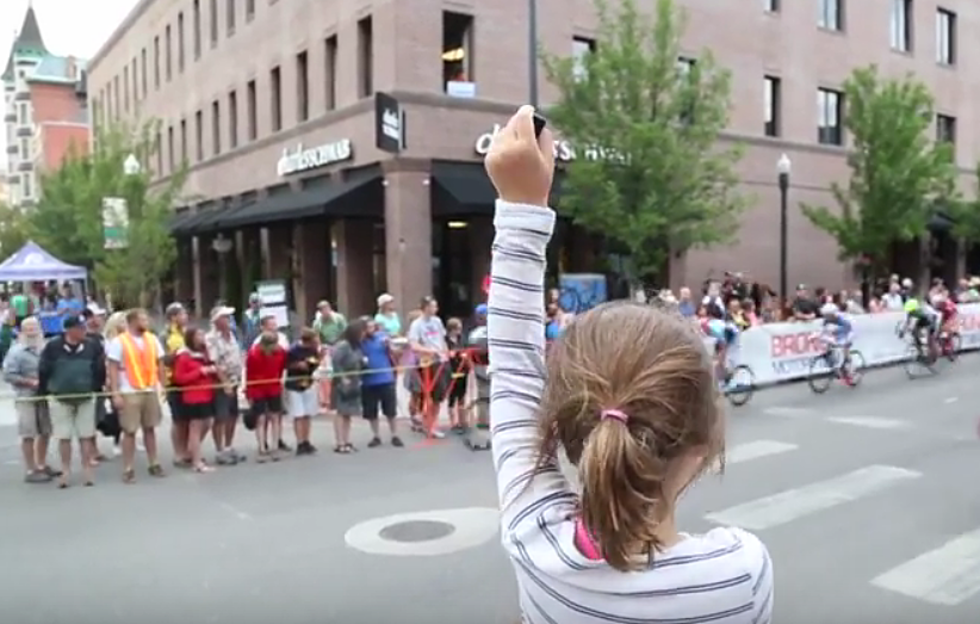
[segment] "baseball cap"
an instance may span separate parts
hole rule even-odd
[[[66,331],[73,328],[81,327],[85,327],[85,319],[80,315],[71,315],[73,316],[66,317],[63,323],[63,327]]]
[[[488,306],[484,303],[480,303],[475,308],[475,314],[480,315],[486,315],[488,312]]]
[[[226,306],[218,306],[211,310],[210,318],[212,322],[223,316],[230,316],[234,314],[236,310],[234,307]]]
[[[393,296],[388,293],[384,293],[377,297],[377,306],[380,307],[390,303],[395,300]]]
[[[167,306],[165,310],[165,314],[167,318],[171,318],[182,312],[184,312],[185,308],[181,303],[177,302],[172,302]]]
[[[89,314],[92,316],[103,316],[106,314],[106,310],[97,303],[93,302],[86,307],[85,313]]]

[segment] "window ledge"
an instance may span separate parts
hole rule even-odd
[[[832,27],[818,25],[817,30],[828,35],[839,36],[843,37],[847,34],[845,29],[839,28],[830,28]]]
[[[894,54],[908,58],[914,58],[914,50],[905,50],[898,48],[893,47],[889,50]]]
[[[939,68],[946,70],[954,71],[958,69],[956,62],[950,63],[939,61],[937,61],[936,64]]]

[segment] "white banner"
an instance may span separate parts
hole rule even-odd
[[[733,363],[746,365],[752,369],[757,384],[768,384],[806,377],[812,359],[822,353],[821,336],[823,321],[767,324],[749,329],[739,337],[737,353],[732,356]],[[898,362],[908,355],[908,343],[896,335],[896,325],[904,322],[906,315],[900,312],[883,313],[851,316],[854,332],[853,347],[861,352],[868,367]],[[980,304],[959,305],[959,319],[963,350],[980,349]]]

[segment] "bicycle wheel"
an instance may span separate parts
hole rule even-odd
[[[847,371],[852,387],[858,386],[863,378],[863,375],[866,363],[862,353],[859,350],[853,349],[850,352],[849,362],[847,367]]]
[[[915,379],[926,374],[931,370],[924,355],[921,355],[919,350],[914,344],[910,344],[907,349],[905,358],[903,360],[903,367],[909,379]]]
[[[810,362],[807,381],[811,391],[817,394],[823,394],[829,389],[834,373],[830,366],[829,356],[821,355],[813,358]]]
[[[755,384],[754,374],[749,366],[743,365],[738,365],[732,371],[728,386],[725,393],[729,401],[733,406],[740,407],[749,402],[754,394]]]

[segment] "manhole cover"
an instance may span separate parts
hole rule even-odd
[[[381,530],[379,534],[381,538],[391,541],[407,543],[429,541],[439,539],[452,534],[455,530],[455,526],[443,522],[424,520],[402,522],[388,526]]]

